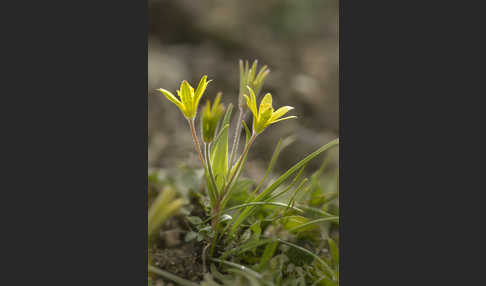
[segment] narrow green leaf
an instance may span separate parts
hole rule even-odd
[[[292,229],[299,226],[309,222],[309,219],[305,217],[297,215],[290,215],[292,216],[288,216],[282,219],[282,227],[285,229],[290,231]]]
[[[334,216],[334,215],[317,208],[311,207],[304,205],[298,205],[299,208],[305,211],[307,211],[319,214],[325,217],[327,217]]]
[[[220,208],[224,209],[233,191],[237,181],[238,181],[247,159],[248,153],[246,153],[244,157],[240,160],[242,160],[241,165],[240,165],[238,170],[236,170],[237,164],[238,166],[238,161],[236,162],[235,163],[231,169],[231,171],[229,170],[228,178],[232,177],[234,172],[237,172],[235,178],[231,184],[228,188],[227,194],[223,200],[221,205],[222,207]],[[250,135],[249,130],[244,121],[242,121],[244,128],[245,126],[246,136],[246,145],[248,144],[249,138]]]
[[[320,148],[306,157],[295,165],[282,175],[272,184],[254,199],[254,201],[261,201],[269,195],[287,179],[291,175],[298,170],[308,162],[330,148],[340,143],[338,138],[324,145]],[[229,235],[232,236],[235,234],[240,224],[246,219],[253,207],[247,207],[237,219],[231,228]]]
[[[218,131],[214,141],[211,145],[212,145],[210,153],[211,160],[211,164],[214,164],[214,159],[216,156],[216,152],[222,152],[218,155],[222,158],[218,158],[216,163],[219,164],[221,168],[225,165],[224,170],[228,169],[227,168],[227,158],[223,163],[224,152],[224,148],[222,145],[224,145],[224,138],[226,138],[226,146],[228,139],[228,131],[230,124],[230,120],[232,112],[233,105],[230,103],[227,109],[221,125],[223,127]],[[216,174],[214,165],[210,165],[212,166],[213,174],[215,177],[222,174]],[[224,173],[220,180],[224,180]],[[228,152],[226,147],[226,158]],[[208,186],[210,185],[210,181],[208,181]],[[216,151],[220,149],[222,151]],[[218,145],[222,144],[221,146]]]
[[[228,212],[236,209],[253,206],[266,205],[278,206],[280,207],[287,208],[288,206],[289,205],[284,203],[278,202],[251,202],[247,203],[239,205],[227,209],[223,212]],[[291,207],[291,209],[301,213],[304,211],[296,207]]]
[[[228,151],[228,132],[229,124],[226,124],[221,131],[220,134],[212,146],[211,154],[211,158],[212,170],[215,177],[216,183],[218,189],[222,189],[225,179],[225,174],[227,169]]]
[[[332,259],[333,265],[338,266],[339,264],[339,249],[336,243],[333,239],[329,238],[328,237],[328,242],[330,250],[331,257]]]
[[[228,272],[234,273],[244,277],[250,282],[249,285],[252,286],[261,286],[261,285],[257,279],[254,276],[250,275],[246,272],[235,269],[228,269]]]
[[[214,263],[211,263],[210,267],[211,273],[214,277],[222,281],[224,281],[226,278],[223,274],[218,271],[217,268]]]
[[[333,222],[337,222],[339,221],[339,217],[337,216],[333,216],[331,217],[321,218],[314,220],[306,222],[303,222],[299,225],[293,227],[288,230],[295,233],[298,230],[310,229],[308,227],[321,222],[331,221]]]
[[[327,277],[323,276],[315,282],[312,286],[320,285],[329,286],[338,286],[338,282],[336,281],[329,280]],[[320,284],[322,282],[325,284]]]
[[[258,65],[258,61],[256,60],[255,59],[250,69],[248,77],[248,83],[252,83],[255,78],[257,66]]]
[[[289,201],[288,206],[289,207],[294,205],[295,198],[296,196],[306,183],[307,183],[308,179],[306,178],[305,177],[296,189],[293,194]]]
[[[273,256],[274,255],[278,245],[278,243],[277,241],[273,241],[270,243],[266,245],[268,246],[266,246],[260,262],[257,268],[258,268],[259,271],[262,271],[265,267],[268,262]]]
[[[261,180],[258,185],[254,191],[254,193],[258,193],[258,191],[261,187],[266,179],[273,169],[274,166],[279,155],[281,150],[282,140],[281,138],[278,142],[276,147],[273,153],[269,164],[263,178]]]
[[[251,133],[246,123],[244,122],[246,121],[242,121],[242,123],[244,127],[246,135],[246,139],[245,144],[248,144],[248,142],[251,136]]]
[[[269,202],[251,202],[235,206],[222,210],[222,213],[227,213],[238,209],[247,207],[252,206],[258,206],[267,205],[276,206],[284,208],[288,208],[288,204],[277,202],[267,201]],[[296,207],[291,207],[289,208],[299,213],[303,213],[305,212],[301,209]],[[212,216],[208,218],[203,222],[205,223],[209,222],[211,219],[215,217],[216,216]],[[330,213],[329,216],[333,216]]]
[[[211,205],[215,205],[216,201],[217,194],[217,190],[215,190],[211,181],[211,179],[208,171],[206,167],[205,169],[205,171],[206,185],[208,190],[209,198],[210,196]]]
[[[214,258],[210,258],[210,260],[224,264],[229,266],[234,267],[240,270],[252,275],[257,278],[261,279],[262,277],[262,275],[256,272],[245,266],[232,262],[218,259]]]
[[[307,165],[302,166],[302,167],[299,172],[294,178],[291,182],[283,191],[279,192],[276,194],[265,200],[268,201],[272,201],[281,196],[287,192],[295,185],[302,174],[306,166]]]
[[[243,120],[242,123],[244,127],[246,135],[246,139],[245,146],[247,145],[249,140],[251,136],[251,134],[245,122]],[[245,157],[241,160],[243,160],[240,167],[240,170],[237,176],[234,181],[235,183],[238,179],[240,174],[242,169],[243,169],[246,162],[246,159],[247,155],[245,155]],[[232,166],[230,174],[232,175],[236,170],[237,163],[238,161]]]
[[[278,241],[284,244],[288,245],[292,247],[308,254],[312,256],[323,265],[326,269],[331,275],[334,280],[335,278],[335,273],[330,267],[327,263],[318,256],[312,252],[308,250],[307,249],[284,240],[279,239],[275,239]]]
[[[153,233],[153,232],[159,228],[169,217],[179,210],[179,209],[184,203],[183,199],[174,199],[175,195],[175,191],[171,188],[167,187],[161,192],[152,204],[148,212],[148,232],[149,238]]]
[[[259,220],[250,226],[250,228],[253,232],[254,236],[253,235],[253,239],[258,240],[259,240],[262,230],[260,224],[261,224],[261,220]]]
[[[199,286],[199,284],[197,284],[188,280],[182,278],[173,274],[153,266],[152,265],[148,265],[148,270],[153,273],[157,274],[165,278],[180,284],[180,285],[185,286]]]
[[[325,200],[324,205],[329,203],[333,201],[333,200],[338,198],[338,192],[333,192],[331,193],[325,194]]]
[[[238,247],[228,249],[221,257],[223,260],[230,255],[235,254],[241,254],[255,249],[261,246],[274,241],[274,239],[261,239],[263,240],[254,241],[256,240],[251,240],[238,246]]]
[[[313,159],[328,149],[339,144],[339,139],[336,139],[326,144],[314,152],[312,153],[296,164],[286,172],[282,175],[270,186],[261,193],[258,197],[259,200],[269,194],[279,186],[291,175],[301,167],[311,160]]]
[[[221,141],[223,137],[223,132],[225,132],[225,130],[229,128],[229,124],[224,124],[220,131],[211,145],[212,145],[212,147],[210,153],[211,158],[213,158],[215,154],[215,145],[217,145],[219,141]]]
[[[233,107],[234,106],[230,103],[227,108],[227,110],[223,119],[222,126],[225,126],[226,124],[230,124],[230,120],[232,112]]]

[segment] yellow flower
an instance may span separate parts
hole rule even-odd
[[[254,90],[256,97],[258,97],[262,87],[265,79],[268,75],[270,71],[266,65],[262,67],[257,75],[257,71],[258,62],[259,61],[255,60],[250,68],[249,63],[248,59],[244,63],[241,59],[239,62],[240,72],[240,100],[239,102],[242,107],[244,104],[243,98],[242,96],[244,93],[246,87],[248,86]]]
[[[215,132],[219,121],[224,111],[224,105],[220,103],[222,93],[218,93],[212,107],[210,102],[208,99],[205,107],[203,107],[202,114],[202,135],[204,142],[209,143],[214,139]]]
[[[199,102],[207,86],[211,80],[207,82],[207,77],[205,74],[201,79],[195,92],[193,88],[185,79],[181,84],[180,88],[177,92],[179,99],[170,92],[162,88],[158,89],[161,93],[165,95],[167,99],[174,103],[181,111],[187,119],[194,119],[196,116]]]
[[[286,106],[282,107],[275,111],[272,106],[272,95],[269,93],[266,94],[260,103],[259,110],[257,110],[256,97],[254,91],[249,87],[247,87],[250,92],[250,98],[246,94],[242,96],[244,96],[247,102],[249,108],[253,115],[253,131],[257,134],[261,133],[269,125],[287,119],[296,118],[296,116],[292,116],[281,118],[284,115],[289,111],[294,108],[290,106]]]

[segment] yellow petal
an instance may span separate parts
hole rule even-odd
[[[206,104],[204,108],[204,113],[208,115],[212,114],[211,113],[211,104],[209,98],[206,102]]]
[[[270,107],[271,108],[261,109],[260,112],[261,113],[259,117],[260,118],[258,118],[261,123],[265,123],[269,121],[270,121],[272,114],[272,108]]]
[[[261,133],[267,126],[271,124],[270,120],[272,113],[272,109],[271,107],[261,111],[263,110],[258,111],[261,113],[260,114],[256,121],[256,125],[255,123],[254,126],[256,133]]]
[[[248,78],[248,82],[253,82],[256,74],[257,64],[258,66],[258,60],[254,60],[254,61],[249,71]]]
[[[277,120],[278,119],[284,115],[289,111],[295,108],[291,107],[292,106],[285,106],[278,109],[272,114],[271,121]]]
[[[273,121],[270,121],[270,125],[271,124],[281,121],[294,118],[297,118],[297,116],[291,116],[283,118]]]
[[[159,89],[158,89],[161,93],[165,95],[166,98],[172,102],[180,109],[184,112],[184,107],[182,103],[169,91],[161,88]]]
[[[260,108],[265,105],[270,105],[271,107],[272,103],[272,95],[269,93],[267,93],[262,100],[260,106]]]
[[[269,109],[271,109],[273,113],[272,102],[272,97],[270,93],[267,93],[262,100],[259,107],[259,118],[265,112]],[[272,114],[271,112],[270,114]]]
[[[182,103],[187,107],[192,104],[192,99],[190,86],[188,82],[184,80],[181,84],[180,91],[179,95],[180,95]]]
[[[257,84],[268,75],[269,71],[268,72],[268,68],[265,64],[265,66],[263,66],[256,77],[254,81],[255,83],[253,84]]]
[[[214,103],[213,102],[212,112],[215,113],[215,112],[218,107],[219,106],[222,94],[223,93],[219,92],[216,97]]]
[[[197,110],[197,107],[201,98],[203,94],[206,89],[207,85],[211,82],[211,80],[207,81],[207,75],[204,75],[201,79],[196,90],[194,95],[194,99],[193,106],[194,110]]]
[[[247,99],[247,104],[250,109],[256,118],[258,116],[258,112],[256,104],[256,97],[254,92],[248,85],[247,88],[250,92],[250,98],[248,99],[249,98],[245,95],[244,95]]]

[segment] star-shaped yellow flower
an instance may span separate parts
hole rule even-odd
[[[161,88],[157,90],[166,96],[165,97],[176,105],[187,119],[194,119],[196,116],[199,102],[207,86],[211,80],[207,82],[207,77],[205,74],[201,79],[196,90],[186,81],[185,80],[181,83],[180,88],[177,92],[179,99],[175,96],[169,91]]]
[[[281,117],[294,108],[290,106],[284,106],[280,108],[275,111],[272,106],[272,96],[269,92],[265,95],[260,104],[259,109],[257,109],[256,98],[254,91],[249,87],[247,87],[250,93],[250,98],[246,94],[242,96],[244,96],[247,102],[249,108],[253,115],[253,131],[257,134],[261,133],[269,125],[287,119],[296,118],[296,116],[292,116],[281,118]]]

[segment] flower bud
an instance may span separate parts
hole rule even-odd
[[[206,103],[204,109],[203,107],[201,125],[202,123],[202,138],[205,143],[211,143],[214,139],[216,130],[220,119],[224,111],[224,105],[220,103],[221,95],[223,95],[219,92],[212,106],[212,108],[209,99]]]

